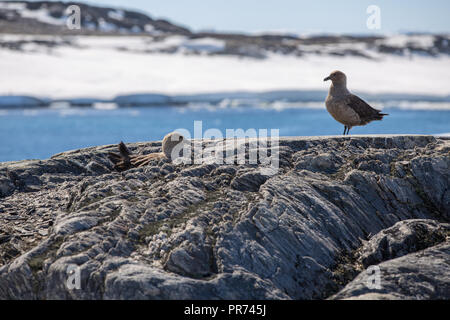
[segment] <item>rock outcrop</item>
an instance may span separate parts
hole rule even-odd
[[[450,295],[450,262],[449,258],[450,250],[450,241],[447,240],[437,245],[374,265],[378,271],[379,286],[375,287],[375,271],[373,265],[361,273],[343,289],[337,294],[332,297],[332,299],[399,299],[403,300],[410,299],[429,299],[436,300],[449,299]],[[401,245],[403,250],[414,250],[417,244],[424,243],[419,241],[415,244],[411,242],[411,247],[407,247],[409,235],[405,237],[406,242]],[[445,227],[447,236],[450,232],[449,224]],[[379,252],[384,252],[385,248],[378,248]],[[439,233],[438,237],[443,236]]]
[[[44,161],[34,160],[0,164],[0,299],[321,299],[328,298],[449,299],[449,266],[450,174],[450,140],[428,136],[351,136],[332,137],[282,138],[278,146],[279,170],[275,175],[264,175],[255,164],[174,164],[163,159],[148,166],[119,173],[114,171],[106,155],[117,146],[102,146],[62,153]],[[381,271],[381,289],[368,289],[366,269],[375,264]],[[160,142],[129,144],[130,151],[147,153],[160,151]],[[67,285],[74,274],[80,277],[79,289]],[[215,147],[217,141],[196,141],[205,148]]]

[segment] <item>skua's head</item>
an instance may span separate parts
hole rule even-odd
[[[162,150],[166,157],[173,160],[175,158],[179,156],[179,150],[182,150],[180,149],[174,150],[175,147],[184,141],[184,138],[180,133],[176,132],[171,132],[165,136],[162,142]],[[171,153],[176,153],[174,154]]]
[[[338,70],[331,72],[330,75],[323,79],[326,81],[331,80],[333,84],[346,84],[346,75],[341,71]]]

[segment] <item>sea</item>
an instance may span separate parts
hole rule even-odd
[[[46,159],[61,152],[99,145],[115,144],[121,141],[128,143],[160,140],[169,132],[180,129],[190,133],[192,138],[199,138],[194,133],[194,125],[200,125],[203,133],[210,129],[216,129],[225,136],[227,129],[254,129],[258,132],[262,129],[267,129],[270,134],[270,129],[278,129],[279,136],[307,136],[342,135],[344,127],[331,117],[322,104],[296,103],[284,104],[280,103],[224,104],[193,103],[188,105],[178,106],[167,105],[130,107],[104,106],[98,107],[32,108],[0,109],[0,162],[15,161],[29,159]],[[436,107],[432,105],[423,104],[418,107],[417,102],[403,102],[396,105],[392,105],[382,110],[389,114],[381,121],[374,121],[365,126],[352,128],[350,135],[371,134],[407,134],[450,135],[450,109],[448,105]]]

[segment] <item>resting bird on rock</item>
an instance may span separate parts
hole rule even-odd
[[[124,171],[133,168],[142,167],[148,165],[151,160],[156,159],[167,159],[172,160],[172,153],[175,147],[179,144],[183,142],[184,138],[182,135],[176,132],[172,132],[165,136],[162,142],[162,152],[143,155],[133,154],[130,152],[123,142],[120,142],[118,146],[119,154],[111,152],[108,154],[109,158],[114,164],[114,168],[118,171]]]
[[[374,120],[382,120],[386,114],[372,107],[359,97],[349,92],[346,85],[346,75],[340,71],[333,71],[329,76],[324,79],[324,81],[330,80],[332,81],[326,101],[325,100],[327,110],[332,116],[337,121],[344,125],[344,135],[348,134],[350,129],[354,126],[363,126]]]

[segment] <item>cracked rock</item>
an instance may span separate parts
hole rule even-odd
[[[449,255],[447,235],[449,217],[450,139],[427,136],[350,136],[346,137],[313,137],[281,138],[275,154],[280,155],[279,168],[270,175],[263,175],[260,165],[252,163],[202,164],[171,163],[167,160],[155,161],[146,166],[119,173],[112,170],[107,154],[118,146],[101,146],[65,152],[48,159],[0,163],[0,299],[302,299],[347,298],[375,298],[448,299],[448,267]],[[365,289],[365,266],[380,265],[383,285],[380,292]],[[144,154],[161,151],[161,142],[128,144],[130,151]],[[79,266],[81,291],[67,288],[68,267]],[[216,147],[223,139],[191,142],[210,151],[225,150]],[[226,143],[227,151],[248,145],[243,139]]]

